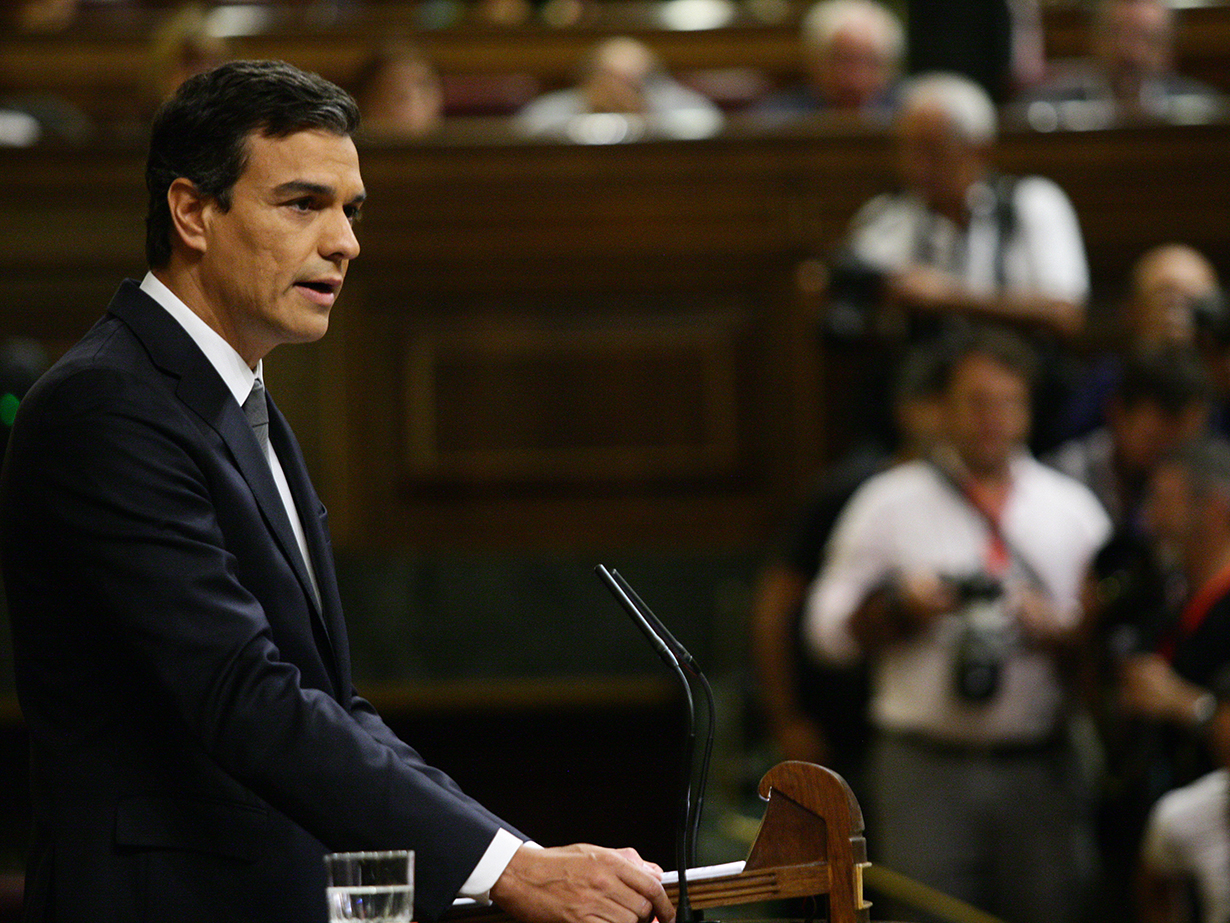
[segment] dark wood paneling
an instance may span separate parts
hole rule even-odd
[[[495,548],[652,547],[703,550],[755,548],[840,439],[851,394],[823,394],[815,329],[817,274],[805,260],[832,247],[859,203],[892,185],[892,151],[886,135],[817,122],[774,137],[739,131],[705,142],[658,142],[600,148],[508,143],[504,136],[450,145],[365,146],[361,156],[370,199],[361,230],[362,248],[326,338],[316,345],[277,350],[270,359],[274,395],[295,424],[326,500],[338,542],[358,547]],[[140,274],[143,200],[140,151],[117,149],[0,152],[0,171],[14,179],[0,205],[0,262],[12,291],[0,309],[0,333],[36,336],[57,350],[85,329],[123,274]],[[1010,172],[1048,174],[1068,190],[1080,214],[1097,289],[1112,294],[1145,246],[1181,238],[1206,251],[1224,272],[1230,265],[1230,126],[1140,127],[1046,135],[1009,131],[998,158]]]

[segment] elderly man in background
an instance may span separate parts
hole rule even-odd
[[[1213,115],[1223,107],[1220,96],[1213,88],[1176,72],[1174,64],[1177,15],[1169,0],[1098,0],[1092,16],[1089,58],[1056,67],[1054,75],[1026,96],[1028,119],[1039,128],[1097,126],[1125,117],[1189,120]]]
[[[939,73],[914,77],[904,85],[895,121],[900,189],[874,198],[856,213],[845,239],[833,259],[826,326],[841,336],[869,336],[886,348],[944,338],[977,320],[1007,324],[1030,336],[1041,357],[1034,395],[1040,421],[1049,421],[1055,408],[1067,404],[1073,360],[1065,346],[1083,328],[1090,278],[1077,214],[1065,193],[1051,180],[1037,176],[1016,177],[995,172],[990,164],[998,128],[996,108],[981,86],[960,75]],[[881,378],[871,369],[867,386],[869,420],[884,418]],[[1043,451],[1057,444],[1046,426],[1034,433],[1033,447]]]
[[[1069,335],[1082,328],[1089,281],[1083,240],[1075,212],[1066,194],[1051,180],[1035,176],[1015,178],[992,171],[991,156],[997,133],[996,109],[985,91],[969,79],[953,74],[931,74],[913,78],[903,89],[895,123],[901,191],[882,195],[867,203],[854,217],[845,246],[846,260],[860,269],[881,275],[880,302],[863,308],[889,308],[888,328],[903,320],[911,338],[926,337],[950,326],[956,318],[989,320]]]
[[[586,143],[607,143],[635,140],[643,135],[688,138],[706,137],[719,131],[725,121],[718,107],[706,96],[679,83],[666,70],[661,61],[643,42],[621,35],[596,44],[583,61],[577,86],[548,93],[528,103],[513,119],[517,129],[527,135],[566,139]]]
[[[1023,449],[1029,425],[1030,357],[1026,346],[1006,331],[975,331],[951,353],[943,387],[946,441],[931,459],[903,464],[871,479],[856,493],[837,524],[821,574],[809,592],[804,634],[817,655],[836,664],[867,659],[871,668],[871,720],[876,732],[869,777],[875,860],[1014,923],[1057,923],[1081,919],[1082,899],[1091,883],[1091,831],[1064,730],[1069,697],[1063,667],[1079,648],[1082,620],[1078,596],[1086,566],[1111,529],[1107,514],[1085,486],[1033,460]]]
[[[905,34],[902,24],[895,14],[874,0],[821,0],[808,11],[800,25],[805,83],[783,89],[764,98],[752,110],[754,114],[773,120],[782,120],[817,112],[853,113],[883,118],[889,114],[904,52]]]

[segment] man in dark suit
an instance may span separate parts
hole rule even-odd
[[[34,825],[25,911],[29,920],[314,922],[325,918],[323,852],[407,847],[416,851],[416,915],[434,919],[459,895],[488,898],[528,923],[576,923],[588,917],[622,923],[675,916],[654,868],[633,853],[582,846],[541,849],[472,800],[395,736],[354,689],[325,516],[288,423],[263,393],[262,358],[276,345],[320,338],[358,243],[351,227],[365,196],[352,134],[358,115],[350,96],[328,82],[275,62],[236,62],[189,80],[155,117],[148,164],[147,277],[121,286],[104,318],[28,394],[14,427],[0,491],[0,548],[13,625],[18,691],[31,736]]]

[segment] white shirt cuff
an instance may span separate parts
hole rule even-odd
[[[490,903],[490,891],[510,862],[513,856],[524,842],[509,831],[502,828],[497,831],[495,836],[473,871],[459,890],[458,895],[486,904]],[[537,844],[527,843],[524,845],[537,846]]]

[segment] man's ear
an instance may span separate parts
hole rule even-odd
[[[203,196],[192,181],[182,177],[174,180],[169,187],[167,195],[172,224],[181,243],[190,250],[203,254],[207,248],[208,212],[214,202],[213,197]]]

